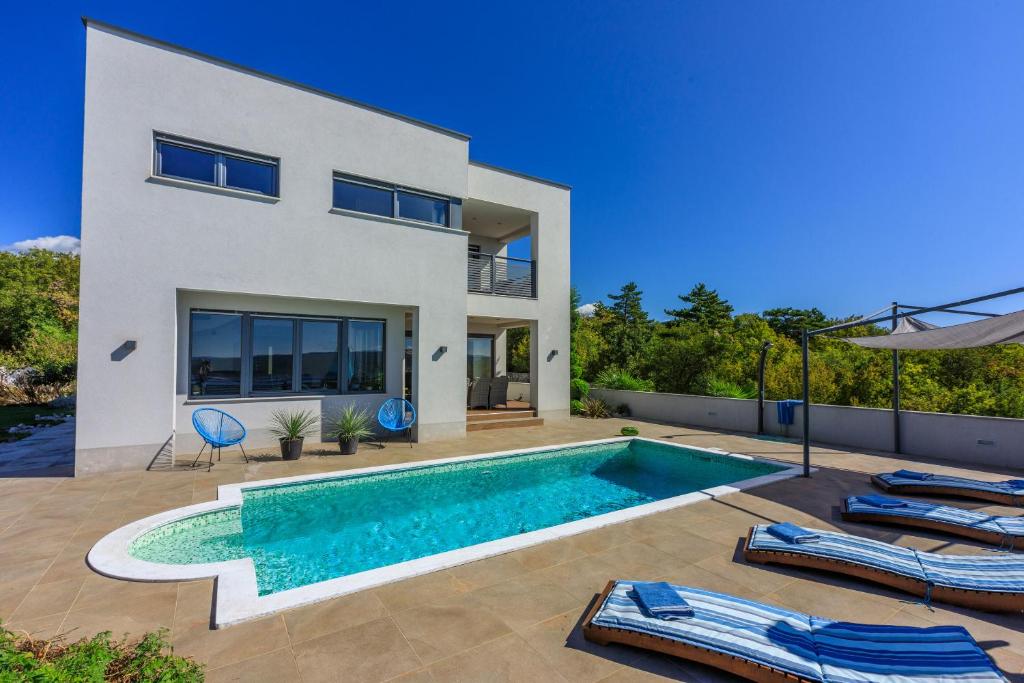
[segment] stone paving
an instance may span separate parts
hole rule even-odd
[[[0,478],[13,477],[53,476],[69,477],[74,475],[74,454],[75,422],[73,417],[61,423],[41,429],[20,440],[0,443]]]
[[[840,521],[837,504],[844,495],[870,491],[869,474],[920,464],[891,456],[814,448],[813,459],[820,469],[810,480],[799,478],[708,501],[219,630],[210,629],[214,582],[138,583],[109,579],[90,571],[83,558],[102,535],[130,521],[174,507],[215,498],[218,484],[614,436],[624,424],[639,424],[643,436],[793,461],[800,460],[799,445],[674,426],[629,421],[572,419],[569,423],[472,433],[466,440],[362,450],[355,456],[338,456],[333,449],[306,453],[299,461],[285,462],[268,450],[247,465],[228,451],[212,471],[130,472],[82,478],[0,478],[0,618],[10,627],[46,637],[65,632],[72,640],[104,630],[136,637],[151,629],[168,628],[177,652],[205,663],[209,681],[604,681],[608,683],[655,680],[710,681],[736,680],[708,668],[622,646],[597,647],[582,640],[578,625],[587,607],[609,578],[670,581],[722,591],[831,618],[906,625],[961,624],[971,631],[1012,681],[1024,681],[1024,619],[938,605],[928,608],[890,590],[825,574],[745,564],[741,542],[752,523],[786,520],[827,529],[840,529],[903,545],[947,553],[979,552],[978,546],[942,536]],[[970,471],[932,462],[932,471],[997,479],[1019,473]],[[1021,511],[958,500],[957,505],[1004,515]]]

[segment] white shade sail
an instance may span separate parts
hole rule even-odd
[[[890,334],[880,336],[853,338],[844,338],[844,341],[868,348],[907,350],[956,349],[975,348],[1001,344],[1024,343],[1024,310],[1013,313],[962,324],[944,327],[937,327],[911,317],[902,318],[896,330]]]

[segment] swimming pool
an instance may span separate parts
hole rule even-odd
[[[215,570],[223,583],[225,572],[244,579],[247,605],[234,605],[230,613],[257,611],[257,617],[273,605],[293,606],[507,551],[695,501],[794,474],[790,466],[748,457],[638,438],[609,440],[261,482],[222,486],[218,503],[187,507],[129,525],[102,540],[90,554],[90,565],[105,574],[144,580],[176,580]],[[219,596],[217,624],[222,624]]]

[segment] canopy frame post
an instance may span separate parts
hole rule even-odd
[[[1024,293],[1024,286],[1016,288],[936,306],[926,307],[904,305],[900,306],[894,301],[889,313],[883,313],[886,309],[857,320],[841,323],[810,331],[805,328],[802,332],[803,398],[803,477],[810,477],[809,368],[809,341],[810,337],[851,328],[882,323],[888,321],[895,326],[901,318],[933,312],[943,312],[990,317],[997,317],[1001,314],[979,313],[963,310],[953,310],[976,303]],[[894,408],[896,437],[898,440],[898,408],[894,400]],[[898,385],[898,361],[894,361],[894,385]],[[898,398],[898,386],[894,386],[894,398]],[[897,312],[900,307],[911,310],[904,312]]]
[[[892,349],[892,372],[893,376],[892,389],[893,433],[893,452],[897,454],[902,453],[901,442],[900,397],[900,366],[899,351],[896,349]],[[899,305],[895,300],[892,304],[892,309],[891,330],[896,331],[898,324]]]
[[[803,412],[802,416],[803,438],[803,477],[810,477],[810,446],[809,442],[810,430],[810,424],[809,420],[810,412],[809,373],[809,334],[806,328],[802,332],[802,361],[803,371],[802,384],[803,402],[802,406]]]

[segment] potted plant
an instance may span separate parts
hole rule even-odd
[[[340,449],[342,454],[353,454],[357,451],[359,440],[370,436],[374,433],[370,430],[371,420],[370,416],[365,410],[357,408],[352,404],[343,409],[333,421],[328,435],[338,439]]]
[[[312,434],[319,421],[318,415],[312,411],[279,411],[272,412],[270,433],[279,439],[282,458],[286,460],[297,460],[301,455],[304,437]]]

